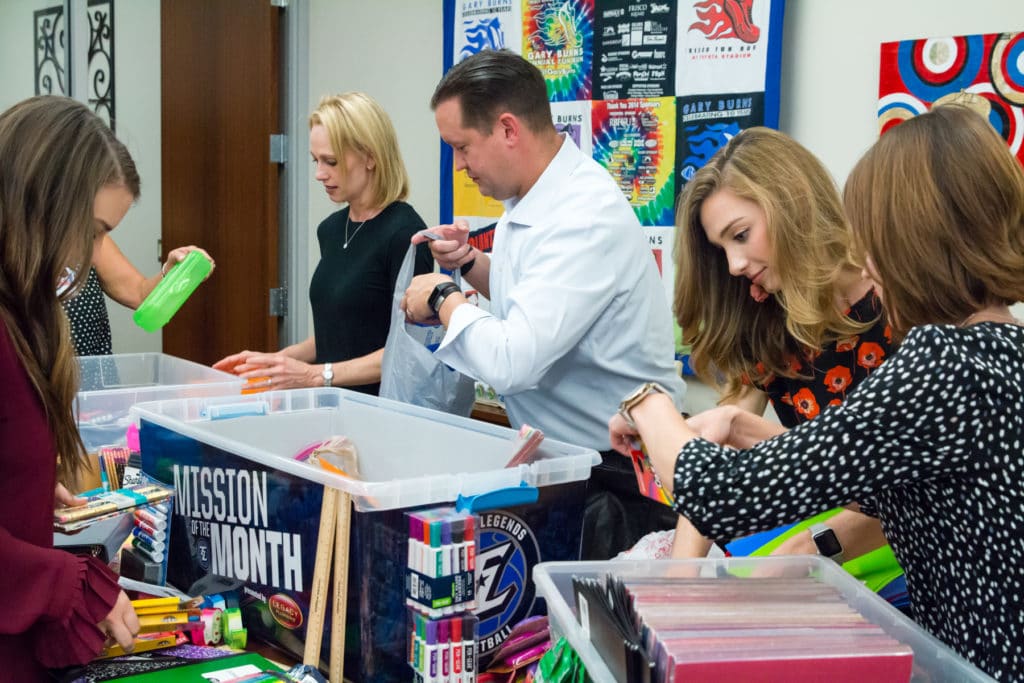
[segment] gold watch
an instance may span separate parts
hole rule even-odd
[[[645,399],[652,393],[661,393],[666,395],[670,395],[668,390],[660,384],[655,382],[647,382],[638,387],[624,398],[619,406],[618,413],[625,421],[631,429],[636,430],[637,427],[630,413],[630,411]]]

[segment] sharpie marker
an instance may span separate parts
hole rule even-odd
[[[136,528],[140,529],[156,540],[164,540],[166,536],[166,531],[162,528],[157,528],[145,522],[140,519],[136,518]]]
[[[463,670],[463,652],[464,648],[462,632],[462,627],[463,621],[460,615],[451,620],[451,663],[452,681],[455,683],[460,683],[464,680],[462,676]]]
[[[426,624],[426,675],[428,681],[435,682],[438,680],[439,670],[438,662],[437,627],[437,622],[429,620]]]
[[[164,558],[164,552],[152,552],[147,550],[143,547],[135,544],[133,538],[133,546],[132,550],[144,559],[157,564],[162,563]]]
[[[162,531],[161,534],[161,538],[157,538],[151,535],[147,532],[139,527],[134,527],[132,531],[133,536],[145,542],[154,548],[162,550],[165,546],[165,543],[162,536]]]
[[[449,630],[449,619],[443,619],[438,624],[438,653],[440,680],[444,683],[448,683],[450,679],[450,660],[451,646]]]
[[[158,554],[162,555],[164,551],[164,544],[161,542],[151,542],[137,536],[131,541],[134,547],[143,549],[149,553],[154,555]]]
[[[165,529],[167,522],[165,518],[152,514],[152,513],[142,509],[135,509],[134,514],[135,518],[144,522],[154,529]]]

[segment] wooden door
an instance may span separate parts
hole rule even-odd
[[[242,349],[278,350],[279,317],[269,315],[269,290],[279,284],[279,166],[269,160],[270,135],[280,132],[280,10],[267,0],[166,0],[161,5],[162,242],[164,253],[178,246],[192,244],[205,248],[216,261],[216,270],[164,328],[163,352],[207,364]]]

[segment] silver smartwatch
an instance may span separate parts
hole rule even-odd
[[[630,428],[636,430],[636,425],[633,419],[630,411],[652,393],[660,393],[669,395],[668,389],[655,382],[648,382],[639,386],[624,398],[620,404],[618,412]]]
[[[331,387],[333,383],[334,374],[331,362],[326,362],[323,367],[322,374],[323,382],[325,387]]]

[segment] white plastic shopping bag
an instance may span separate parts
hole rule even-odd
[[[445,329],[439,322],[433,325],[409,322],[399,305],[414,275],[416,245],[410,245],[395,283],[393,298],[391,324],[384,351],[380,396],[386,398],[462,416],[469,416],[475,400],[475,384],[473,379],[454,370],[435,357],[434,352],[443,338]],[[455,272],[454,277],[458,283],[459,274]]]

